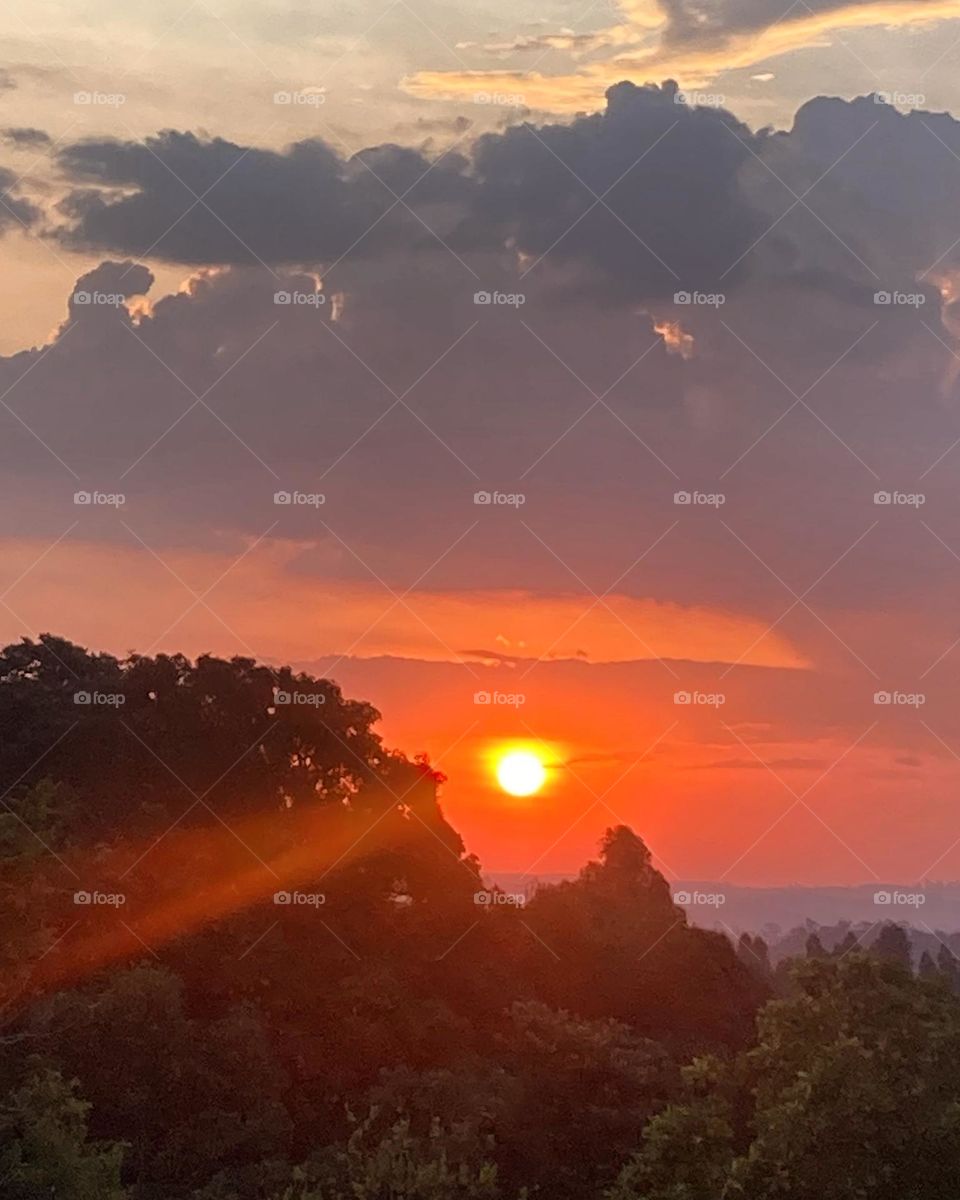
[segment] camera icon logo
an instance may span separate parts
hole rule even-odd
[[[892,701],[892,694],[887,691],[879,691],[874,694],[873,700],[875,705],[890,705]]]
[[[283,705],[290,705],[292,701],[291,693],[283,691],[274,688],[274,704],[278,706]]]
[[[275,104],[288,105],[292,103],[292,93],[285,91],[279,91],[273,94],[273,101]]]
[[[92,901],[91,893],[84,891],[78,891],[73,894],[73,902],[78,905],[89,905]]]
[[[473,696],[473,703],[480,705],[489,705],[492,701],[491,693],[487,691],[476,691]]]
[[[672,898],[674,903],[680,905],[686,905],[691,903],[691,897],[690,893],[683,891],[675,892]]]
[[[278,291],[274,293],[273,302],[277,305],[290,305],[292,301],[292,293],[285,291]]]
[[[874,903],[878,905],[889,905],[892,901],[891,893],[884,891],[877,891],[874,895]]]
[[[274,493],[273,502],[277,505],[290,505],[292,502],[292,493],[285,491],[279,491]]]
[[[673,501],[677,505],[690,505],[692,501],[692,496],[690,492],[684,491],[679,491],[674,493]]]
[[[874,305],[890,305],[892,301],[891,293],[887,291],[878,291],[874,293]]]
[[[292,900],[291,893],[286,891],[278,891],[273,894],[273,902],[278,905],[290,905]]]
[[[78,705],[90,705],[92,702],[92,693],[85,691],[79,691],[74,693],[73,698],[73,702]]]
[[[486,291],[478,291],[474,293],[473,299],[474,305],[489,305],[492,301],[491,293]]]
[[[686,291],[679,291],[674,293],[673,299],[675,304],[682,305],[689,305],[691,302],[691,293]]]
[[[888,491],[879,491],[874,493],[873,501],[875,505],[890,505],[892,502],[892,494]]]
[[[690,705],[692,702],[692,694],[688,691],[678,691],[674,693],[673,700],[676,705]]]
[[[490,505],[492,502],[492,493],[485,491],[479,491],[474,493],[473,501],[475,505]]]
[[[91,302],[91,294],[86,291],[78,291],[73,294],[74,303],[78,305],[89,305]]]
[[[85,491],[74,492],[73,501],[75,505],[90,505],[92,502],[92,493]]]

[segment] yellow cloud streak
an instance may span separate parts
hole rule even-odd
[[[535,71],[423,71],[404,79],[401,84],[409,93],[424,98],[465,99],[480,91],[522,95],[527,107],[561,113],[572,113],[597,108],[607,87],[628,78],[640,83],[676,77],[685,87],[707,86],[721,71],[750,67],[791,52],[828,44],[831,32],[882,26],[897,28],[960,19],[960,0],[931,0],[921,6],[907,0],[887,0],[869,5],[849,5],[821,13],[809,12],[795,20],[777,22],[761,30],[722,36],[700,44],[676,45],[659,44],[622,53],[603,63],[595,63],[572,75],[547,76]],[[617,25],[606,32],[609,45],[624,44],[626,29],[638,43],[650,27],[650,8],[645,4],[624,6],[632,26]]]

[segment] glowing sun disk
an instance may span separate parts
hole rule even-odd
[[[529,796],[539,791],[546,779],[546,771],[543,763],[534,753],[527,751],[513,751],[503,756],[497,764],[496,773],[498,781],[503,790],[514,796]]]

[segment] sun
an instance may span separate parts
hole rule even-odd
[[[507,753],[497,762],[496,775],[500,786],[510,795],[521,797],[532,795],[540,790],[546,779],[546,770],[544,764],[536,754],[529,751],[518,750]]]

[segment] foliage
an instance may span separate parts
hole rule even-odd
[[[88,1140],[87,1121],[90,1104],[80,1099],[76,1092],[76,1082],[67,1083],[59,1071],[42,1069],[30,1075],[24,1083],[10,1092],[0,1105],[0,1185],[5,1200],[119,1200],[125,1200],[127,1194],[119,1182],[123,1146],[117,1143],[96,1143]]]

